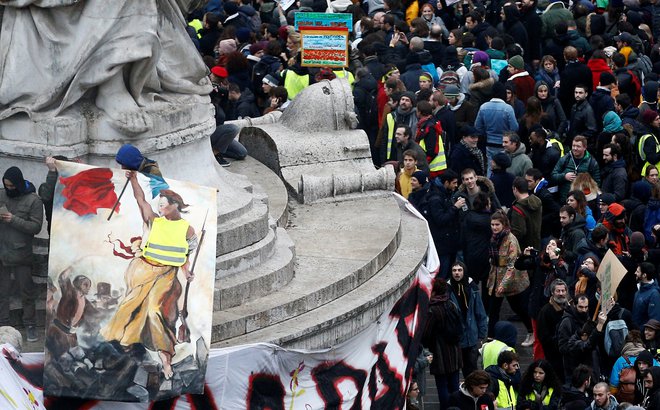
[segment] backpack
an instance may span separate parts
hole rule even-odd
[[[444,323],[442,336],[447,343],[452,344],[458,344],[464,331],[463,327],[463,323],[460,310],[452,300],[448,300],[445,305],[445,323]]]
[[[607,323],[604,334],[604,345],[606,354],[610,357],[615,358],[619,357],[625,342],[625,339],[628,334],[628,329],[624,320],[622,320],[623,313],[623,309],[620,309],[619,316],[617,320],[611,320]]]
[[[456,71],[452,70],[445,70],[440,77],[439,84],[440,84],[440,88],[443,88],[448,85],[456,85],[460,87],[460,77]]]
[[[642,89],[640,80],[638,76],[632,71],[628,69],[627,72],[631,77],[631,84],[634,86],[635,90],[635,95],[629,96],[631,98],[633,106],[638,106],[641,102],[641,89]]]
[[[653,65],[648,55],[641,54],[639,55],[638,56],[638,61],[637,65],[639,68],[642,74],[642,78],[646,77],[647,75],[653,71]]]
[[[619,375],[619,385],[618,390],[615,396],[619,403],[627,402],[632,403],[634,402],[635,394],[636,372],[632,364],[627,356],[623,356],[626,362],[629,367],[624,368],[620,370]]]

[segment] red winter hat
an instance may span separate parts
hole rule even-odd
[[[221,78],[226,78],[228,77],[228,73],[226,69],[224,67],[220,66],[213,66],[215,67],[211,68],[211,73]]]
[[[621,205],[617,203],[613,203],[609,205],[608,210],[612,215],[616,217],[622,214],[625,210],[625,208]]]

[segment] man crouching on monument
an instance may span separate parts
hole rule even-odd
[[[38,340],[36,328],[35,286],[32,279],[32,245],[33,237],[41,231],[43,219],[43,206],[33,184],[25,180],[21,171],[18,167],[11,167],[4,173],[3,180],[4,189],[0,189],[0,326],[8,326],[10,321],[9,313],[11,295],[15,294],[10,277],[13,273],[21,298],[23,309],[23,323],[27,330],[27,341],[33,342]]]

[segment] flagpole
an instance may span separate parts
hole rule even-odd
[[[119,204],[119,202],[125,191],[130,180],[128,179],[130,178],[126,178],[126,181],[121,191],[121,192],[112,208],[109,215],[108,216],[107,221],[109,221],[114,213],[114,212]]]

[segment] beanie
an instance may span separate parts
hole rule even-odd
[[[643,233],[637,231],[632,233],[629,244],[629,248],[632,250],[641,250],[645,245],[645,237]]]
[[[599,81],[601,86],[605,86],[616,83],[616,78],[612,73],[605,71],[600,73]]]
[[[609,205],[616,202],[616,199],[614,195],[610,193],[604,193],[600,195],[600,202]]]
[[[647,125],[651,125],[652,122],[657,118],[659,114],[655,111],[651,109],[648,109],[642,113],[642,122]]]
[[[228,54],[233,52],[236,51],[237,47],[236,43],[234,39],[226,39],[220,41],[218,47],[218,52],[221,56],[222,55]]]
[[[505,169],[511,166],[511,159],[508,154],[504,153],[505,152],[501,152],[496,154],[492,158],[494,162],[500,169]]]
[[[416,94],[410,91],[406,91],[402,93],[401,97],[408,97],[411,101],[414,107],[416,104]],[[400,98],[399,99],[400,101]]]
[[[636,182],[632,185],[631,192],[631,196],[637,199],[646,204],[649,200],[651,196],[652,190],[652,185],[645,180],[641,180]]]
[[[515,69],[522,70],[524,69],[524,62],[522,57],[518,55],[512,57],[508,60],[508,64],[515,68]]]
[[[617,217],[621,215],[625,210],[625,208],[621,205],[617,203],[613,203],[609,205],[608,210],[614,217]]]
[[[239,8],[237,4],[232,1],[228,1],[224,3],[224,10],[227,17],[228,17],[234,14],[238,13]]]
[[[475,52],[472,58],[472,62],[473,64],[478,63],[488,66],[489,64],[489,57],[487,53],[483,51],[480,50]]]
[[[236,34],[236,39],[237,39],[239,43],[245,43],[249,41],[251,32],[249,28],[243,27],[241,27],[237,29]]]
[[[412,174],[412,177],[416,178],[418,182],[422,185],[424,185],[426,184],[428,180],[427,173],[423,171],[417,171]]]

